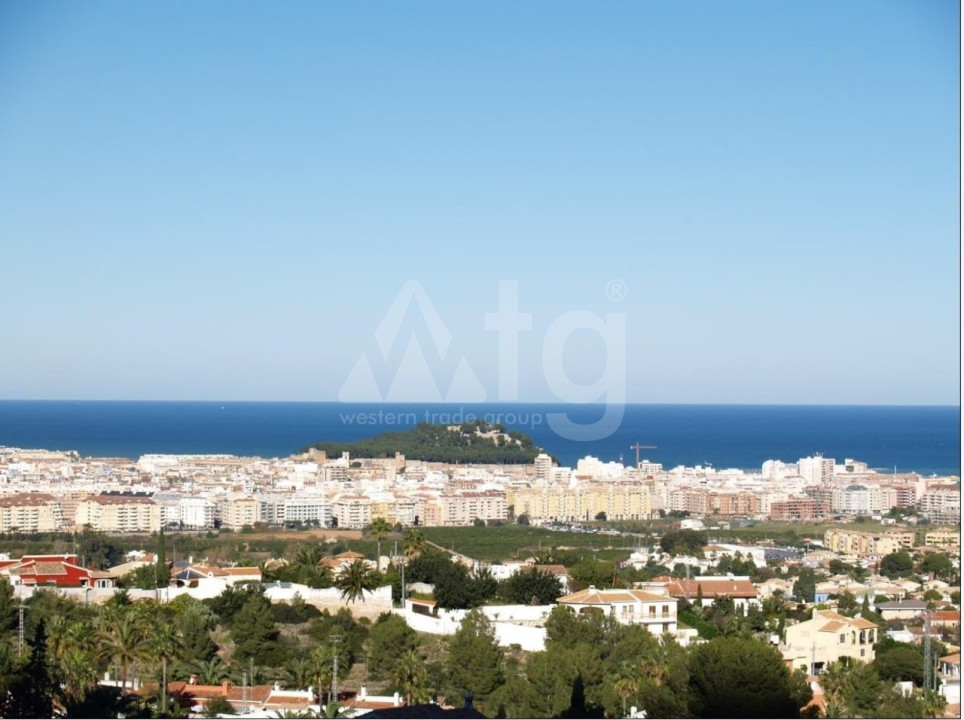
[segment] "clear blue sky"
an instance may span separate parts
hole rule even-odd
[[[57,2],[0,2],[0,227],[3,319],[0,388],[1,398],[333,400],[359,356],[376,357],[375,329],[406,281],[419,281],[453,337],[448,356],[429,360],[448,379],[463,356],[494,400],[497,389],[495,334],[484,330],[484,313],[496,310],[499,280],[518,280],[519,309],[532,314],[532,330],[519,336],[520,400],[554,400],[543,377],[542,346],[548,324],[568,310],[626,315],[627,397],[634,402],[957,404],[960,378],[959,133],[959,10],[956,2],[583,2],[375,3]],[[565,345],[565,366],[573,381],[588,382],[602,372],[603,343],[586,330]],[[615,304],[604,292],[610,279],[625,281],[626,298]],[[402,329],[425,340],[424,323],[409,312]]]

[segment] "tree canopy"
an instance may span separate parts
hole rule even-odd
[[[914,568],[913,558],[908,551],[903,549],[884,556],[880,562],[880,572],[890,578],[906,577],[912,573]]]
[[[788,718],[799,717],[800,711],[812,698],[812,692],[804,676],[789,672],[778,649],[754,640],[738,638],[717,638],[695,648],[690,652],[689,677],[691,710],[696,717],[742,718]]]
[[[353,457],[376,458],[390,458],[400,453],[409,458],[432,462],[489,464],[530,464],[542,450],[534,445],[530,437],[518,431],[507,432],[502,425],[491,425],[480,420],[454,427],[421,423],[409,431],[387,433],[349,443],[319,442],[303,450],[313,448],[326,452],[329,457],[336,457],[347,451]]]
[[[666,532],[660,540],[660,545],[663,551],[672,556],[681,555],[690,555],[698,557],[702,557],[702,549],[707,545],[707,536],[705,532],[685,529]]]

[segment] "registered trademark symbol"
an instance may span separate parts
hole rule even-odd
[[[606,294],[609,299],[614,302],[619,302],[625,299],[627,291],[626,285],[622,280],[614,279],[609,281],[606,287]]]

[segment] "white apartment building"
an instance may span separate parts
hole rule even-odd
[[[884,489],[875,484],[861,485],[854,484],[843,487],[834,487],[831,497],[831,510],[836,513],[860,515],[876,514],[887,511],[897,503],[897,492],[890,488]]]
[[[273,494],[269,495],[257,495],[256,499],[258,502],[258,517],[259,521],[271,525],[283,525],[285,518],[285,505],[286,497],[282,494]]]
[[[215,504],[206,498],[198,497],[182,497],[178,504],[178,520],[182,527],[190,529],[206,529],[213,528],[215,524]]]
[[[834,458],[825,458],[819,455],[817,456],[799,459],[797,464],[799,475],[803,477],[807,483],[817,485],[829,482],[833,477],[835,462]]]
[[[363,528],[371,523],[371,502],[369,498],[362,496],[343,496],[331,502],[331,510],[333,522],[337,521],[337,528]]]
[[[176,526],[180,521],[180,515],[179,504],[182,498],[182,494],[170,492],[158,492],[153,495],[154,502],[158,505],[160,514],[160,520],[162,527]]]
[[[285,498],[283,508],[285,522],[317,523],[322,527],[331,527],[333,514],[331,502],[325,497],[317,495],[296,495]]]
[[[921,511],[927,515],[931,522],[947,524],[959,524],[961,520],[961,490],[959,485],[940,485],[930,487],[923,493],[919,505]]]
[[[663,472],[663,467],[661,463],[650,462],[647,458],[640,461],[638,470],[640,475],[644,478],[649,477],[655,477]]]

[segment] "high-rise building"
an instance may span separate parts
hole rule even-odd
[[[545,453],[541,453],[536,457],[534,462],[535,470],[535,477],[538,484],[542,486],[548,485],[551,479],[552,461],[551,457]]]

